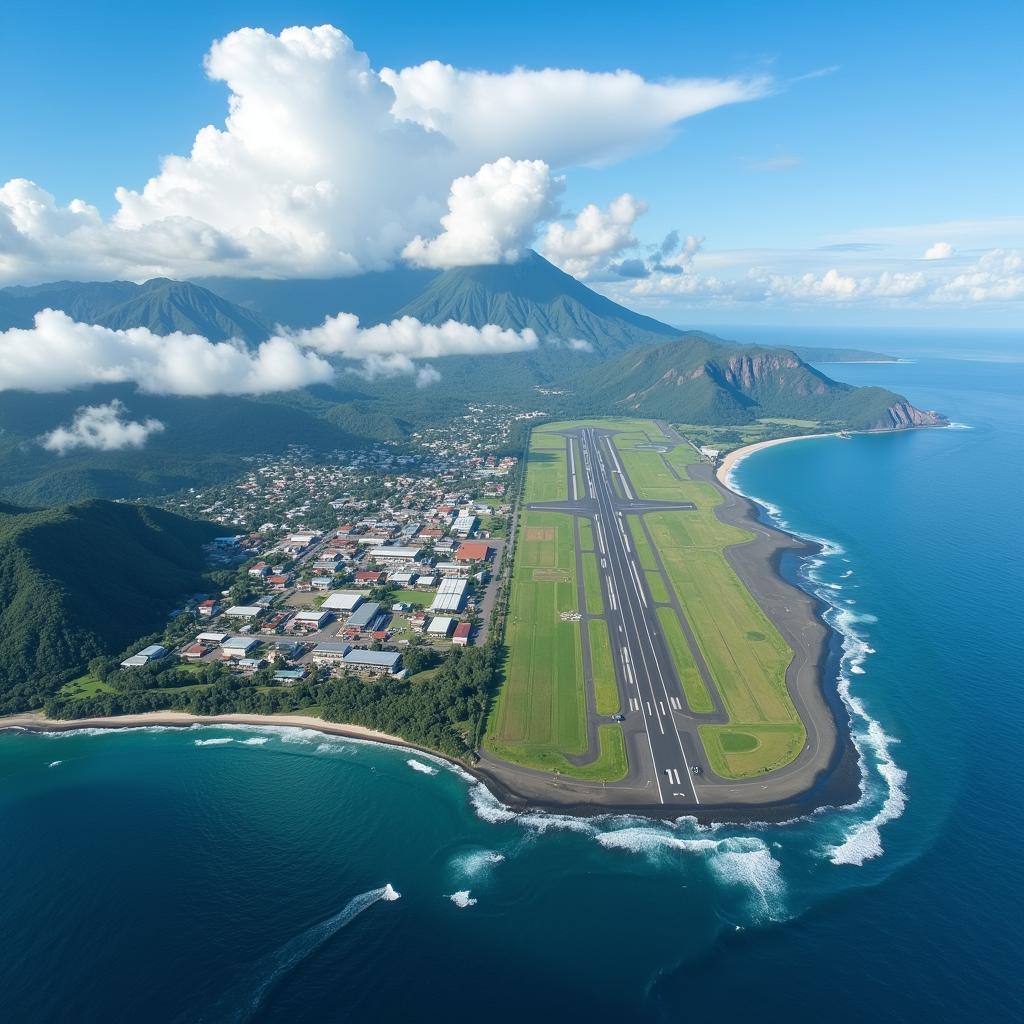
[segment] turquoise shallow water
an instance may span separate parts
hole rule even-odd
[[[828,540],[824,556],[803,570],[834,607],[830,614],[847,639],[842,676],[866,770],[862,803],[785,825],[710,828],[619,818],[595,822],[507,812],[482,788],[420,755],[294,730],[195,729],[56,736],[0,735],[0,1016],[11,1021],[364,1021],[551,1018],[682,1021],[702,1012],[771,1020],[1015,1020],[1024,1013],[1018,969],[1022,922],[1019,852],[1022,818],[1020,625],[1024,363],[975,361],[966,337],[906,366],[828,367],[846,380],[898,387],[918,404],[942,409],[967,428],[889,436],[812,440],[765,451],[740,464],[736,481],[799,532]]]

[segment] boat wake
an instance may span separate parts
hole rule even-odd
[[[201,1020],[224,1022],[242,1022],[250,1020],[258,1013],[268,994],[276,984],[360,914],[378,902],[399,900],[400,894],[389,884],[355,896],[335,915],[299,933],[278,949],[257,961],[237,984],[231,988]]]

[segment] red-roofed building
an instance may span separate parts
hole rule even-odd
[[[212,617],[218,614],[220,607],[219,603],[214,599],[208,599],[200,602],[197,606],[197,611],[200,616],[208,617]]]
[[[453,645],[461,646],[465,646],[469,645],[472,628],[472,624],[468,622],[460,622],[456,627],[452,640]]]
[[[384,571],[360,571],[355,574],[355,581],[357,584],[370,585],[381,583],[385,577]]]
[[[463,542],[459,547],[454,556],[455,561],[468,562],[486,561],[490,558],[491,552],[491,548],[486,542]]]

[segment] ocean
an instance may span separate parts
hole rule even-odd
[[[1024,825],[1024,673],[1020,670],[1024,495],[1024,338],[983,333],[826,335],[812,343],[882,348],[908,358],[907,363],[823,367],[840,380],[893,387],[922,407],[944,410],[956,424],[950,429],[802,441],[759,452],[736,467],[736,484],[789,529],[824,542],[821,557],[787,568],[830,602],[829,616],[845,639],[839,686],[865,770],[860,803],[780,825],[703,827],[622,817],[593,820],[511,812],[467,777],[421,754],[293,729],[209,728],[0,735],[0,1017],[5,1021],[233,1021],[576,1020],[680,1021],[701,1017],[770,1021],[1010,1021],[1024,1018],[1020,957],[1024,934],[1020,857]]]

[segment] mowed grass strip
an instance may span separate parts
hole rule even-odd
[[[594,551],[595,549],[593,530],[590,520],[581,516],[577,520],[580,537],[580,546],[582,551]]]
[[[581,554],[584,571],[584,580],[586,607],[588,613],[594,615],[603,615],[605,610],[599,575],[597,556],[593,552]]]
[[[689,445],[678,445],[666,454],[635,449],[635,426],[620,441],[620,458],[638,497],[663,500],[693,501],[696,511],[652,513],[644,517],[654,545],[664,564],[671,590],[675,593],[691,627],[730,720],[729,725],[700,727],[711,767],[726,778],[745,778],[784,766],[797,756],[806,741],[805,730],[784,681],[793,652],[724,558],[724,548],[751,538],[747,531],[721,523],[713,512],[723,498],[712,484],[689,480],[685,468],[700,459]],[[673,611],[665,607],[657,610],[674,659],[679,664],[687,699],[695,710],[712,711],[713,704]],[[650,556],[638,526],[631,530],[639,561],[648,569]],[[647,572],[652,595],[658,586]]]
[[[730,724],[700,726],[699,730],[710,766],[715,773],[726,778],[751,778],[792,763],[805,744],[805,733],[802,725],[782,725],[774,726]]]
[[[569,765],[562,773],[578,779],[605,782],[614,782],[623,779],[627,775],[628,763],[622,727],[617,724],[603,724],[598,727],[599,756],[593,763],[583,766]]]
[[[607,622],[601,620],[590,620],[587,624],[596,708],[599,715],[611,715],[620,712],[620,698],[614,671],[613,658]]]
[[[690,710],[696,713],[706,713],[714,711],[714,703],[700,674],[675,610],[669,606],[656,609],[660,625],[682,685],[685,697]]]
[[[631,539],[641,566],[644,570],[655,571],[658,567],[655,555],[647,539],[640,516],[631,515],[626,517]]]
[[[647,586],[653,601],[658,604],[666,604],[670,602],[670,596],[660,571],[647,571],[645,575]]]
[[[565,755],[582,755],[587,751],[586,708],[582,668],[582,643],[580,623],[560,619],[560,612],[577,610],[573,518],[561,513],[527,510],[522,514],[512,579],[506,637],[508,652],[504,667],[504,679],[489,718],[483,745],[505,760],[541,769],[567,771],[573,767]],[[534,435],[531,440],[524,490],[528,500],[556,500],[566,498],[566,463],[564,438],[555,439],[559,446],[545,450]]]
[[[568,474],[565,438],[534,433],[531,437],[527,458],[524,498],[525,503],[533,502],[566,500],[568,496]]]

